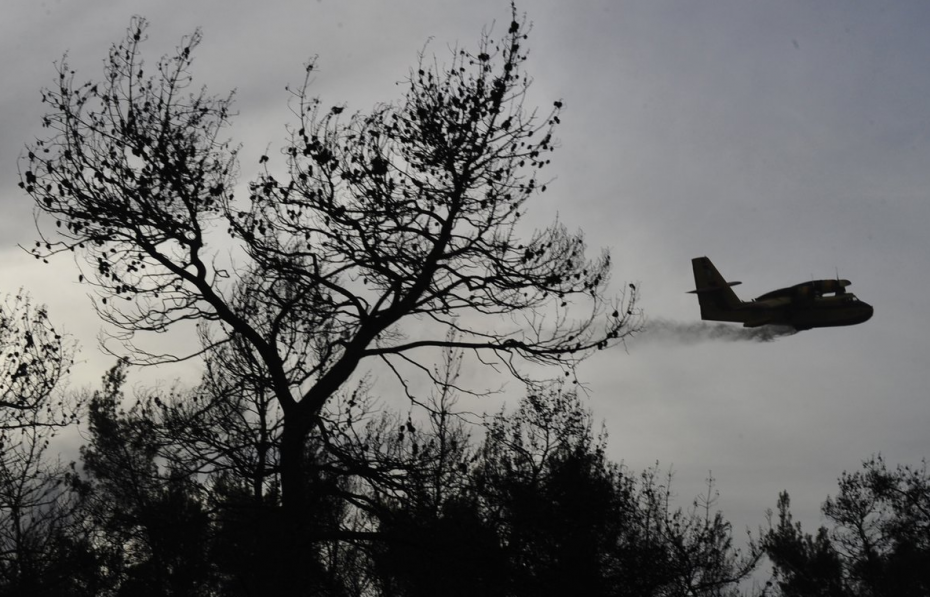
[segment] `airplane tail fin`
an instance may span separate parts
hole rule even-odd
[[[742,303],[731,288],[741,282],[727,282],[707,257],[699,257],[692,260],[696,289],[690,292],[698,295],[702,319],[706,320],[729,321],[741,321],[744,319],[734,312]]]

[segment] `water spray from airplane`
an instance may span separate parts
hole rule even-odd
[[[790,326],[771,325],[754,328],[739,327],[722,323],[712,323],[704,321],[690,322],[683,322],[665,319],[651,319],[645,323],[643,331],[633,339],[631,343],[672,343],[682,345],[693,345],[705,342],[738,342],[742,341],[757,342],[770,342],[782,337],[789,336],[797,333],[796,329]]]

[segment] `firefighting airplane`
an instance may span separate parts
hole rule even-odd
[[[818,327],[842,326],[860,324],[870,319],[874,308],[845,290],[851,281],[838,279],[815,280],[768,292],[749,302],[741,301],[730,287],[740,284],[740,282],[727,282],[707,257],[697,257],[692,260],[696,289],[688,292],[698,295],[702,320],[741,322],[745,328],[767,325],[791,326],[800,331]]]

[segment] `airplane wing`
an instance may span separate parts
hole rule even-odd
[[[743,327],[752,328],[759,327],[770,324],[775,323],[774,319],[771,317],[765,317],[767,318],[756,319],[743,322]]]

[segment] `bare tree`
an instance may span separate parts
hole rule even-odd
[[[200,384],[192,391],[171,390],[167,392],[155,390],[143,398],[153,416],[158,422],[157,428],[163,448],[161,456],[177,470],[191,475],[228,476],[246,484],[253,502],[260,505],[276,489],[278,478],[278,452],[282,423],[281,409],[267,385],[267,379],[260,364],[239,336],[234,336],[227,342],[213,350],[205,362],[205,371]]]
[[[64,427],[76,421],[78,404],[67,401],[59,390],[71,366],[75,347],[57,332],[49,320],[45,306],[35,307],[27,295],[20,293],[13,297],[7,297],[0,307],[0,434],[21,429]]]
[[[75,348],[49,321],[45,307],[35,307],[26,295],[21,293],[0,303],[0,586],[4,590],[29,592],[53,586],[62,579],[61,567],[67,565],[63,536],[68,530],[78,496],[70,490],[70,482],[76,478],[72,469],[48,458],[46,453],[50,441],[60,429],[75,422],[80,404],[78,397],[64,393],[62,386],[71,364]]]
[[[220,138],[231,114],[231,99],[191,90],[190,68],[200,31],[185,39],[174,55],[160,60],[150,77],[139,52],[147,22],[134,18],[126,40],[111,49],[102,82],[79,84],[65,62],[59,64],[59,84],[44,91],[49,135],[31,145],[20,163],[21,185],[35,200],[39,213],[54,222],[33,251],[38,259],[75,250],[82,258],[82,275],[97,289],[97,311],[136,362],[159,362],[193,355],[151,355],[133,342],[139,332],[160,332],[186,320],[205,325],[203,352],[211,352],[235,338],[258,366],[283,414],[280,468],[285,509],[297,517],[305,500],[305,442],[311,430],[324,424],[320,413],[365,363],[383,362],[414,399],[406,383],[411,370],[432,378],[431,347],[463,348],[480,361],[529,380],[527,365],[555,365],[568,372],[589,353],[618,341],[635,326],[635,288],[614,298],[607,296],[610,255],[586,259],[583,237],[556,223],[521,240],[519,221],[529,199],[547,188],[539,172],[548,165],[562,105],[558,100],[544,117],[523,106],[530,80],[523,71],[527,24],[515,13],[498,40],[483,34],[476,51],[456,50],[445,65],[422,56],[400,101],[347,117],[342,106],[328,108],[308,94],[312,63],[302,86],[291,93],[296,120],[284,151],[286,172],[272,171],[268,155],[261,158],[262,171],[250,185],[248,201],[235,201],[236,149]],[[238,244],[242,264],[232,270],[221,265],[207,241],[220,238],[224,229]],[[412,321],[421,322],[416,339],[407,336]]]

